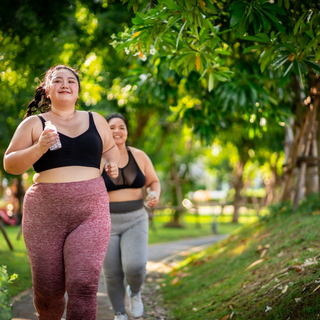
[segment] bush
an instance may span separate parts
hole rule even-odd
[[[12,319],[12,308],[11,297],[8,291],[8,284],[10,284],[13,280],[17,278],[17,274],[14,274],[9,277],[6,268],[6,266],[0,266],[0,316],[0,320],[8,320]]]

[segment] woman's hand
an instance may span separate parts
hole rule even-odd
[[[58,141],[59,137],[58,133],[53,131],[54,130],[46,130],[41,133],[41,134],[37,144],[39,148],[43,154],[47,152],[50,147],[51,146],[55,144]]]
[[[145,200],[146,205],[149,207],[155,207],[157,206],[159,202],[159,198],[157,194],[157,192],[153,191],[149,193]]]
[[[117,178],[118,176],[118,167],[116,163],[111,163],[107,165],[104,168],[107,174],[112,178]]]
[[[152,208],[157,206],[159,202],[159,198],[157,196],[155,199],[148,201],[147,202],[147,206]]]

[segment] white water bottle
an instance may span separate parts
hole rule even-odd
[[[47,121],[45,122],[45,126],[44,130],[54,130],[52,131],[57,132],[57,130],[55,126],[50,122],[52,121]],[[58,140],[54,145],[50,146],[49,150],[50,149],[52,151],[56,150],[61,148],[62,146],[60,139],[59,137]]]
[[[144,204],[146,207],[150,207],[147,205],[147,202],[152,201],[150,200],[156,199],[157,195],[158,194],[154,191],[153,191],[149,193],[145,200]]]

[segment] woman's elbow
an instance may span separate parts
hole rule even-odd
[[[8,164],[8,160],[7,162],[5,159],[3,163],[4,169],[7,173],[15,175],[19,175],[24,173],[24,170],[20,170],[15,166],[9,163]]]

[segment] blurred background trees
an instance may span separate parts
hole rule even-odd
[[[163,191],[161,205],[174,207],[173,220],[178,226],[182,199],[190,198],[197,189],[229,191],[229,200],[234,206],[233,222],[238,222],[240,206],[248,199],[248,190],[264,188],[266,192],[258,199],[254,194],[254,202],[263,205],[289,198],[297,203],[307,192],[318,192],[318,157],[319,131],[318,120],[320,57],[320,6],[316,1],[266,0],[247,1],[177,0],[147,1],[143,0],[115,1],[100,0],[56,1],[44,4],[40,1],[1,1],[0,3],[0,152],[3,156],[15,129],[22,119],[26,108],[41,77],[50,66],[60,63],[67,64],[80,70],[82,89],[78,109],[97,111],[104,116],[112,112],[120,112],[129,118],[130,141],[133,145],[146,151],[152,160],[161,180]],[[1,180],[9,184],[14,177],[6,174],[1,167]],[[31,169],[28,176],[20,177],[20,181],[30,181]]]

